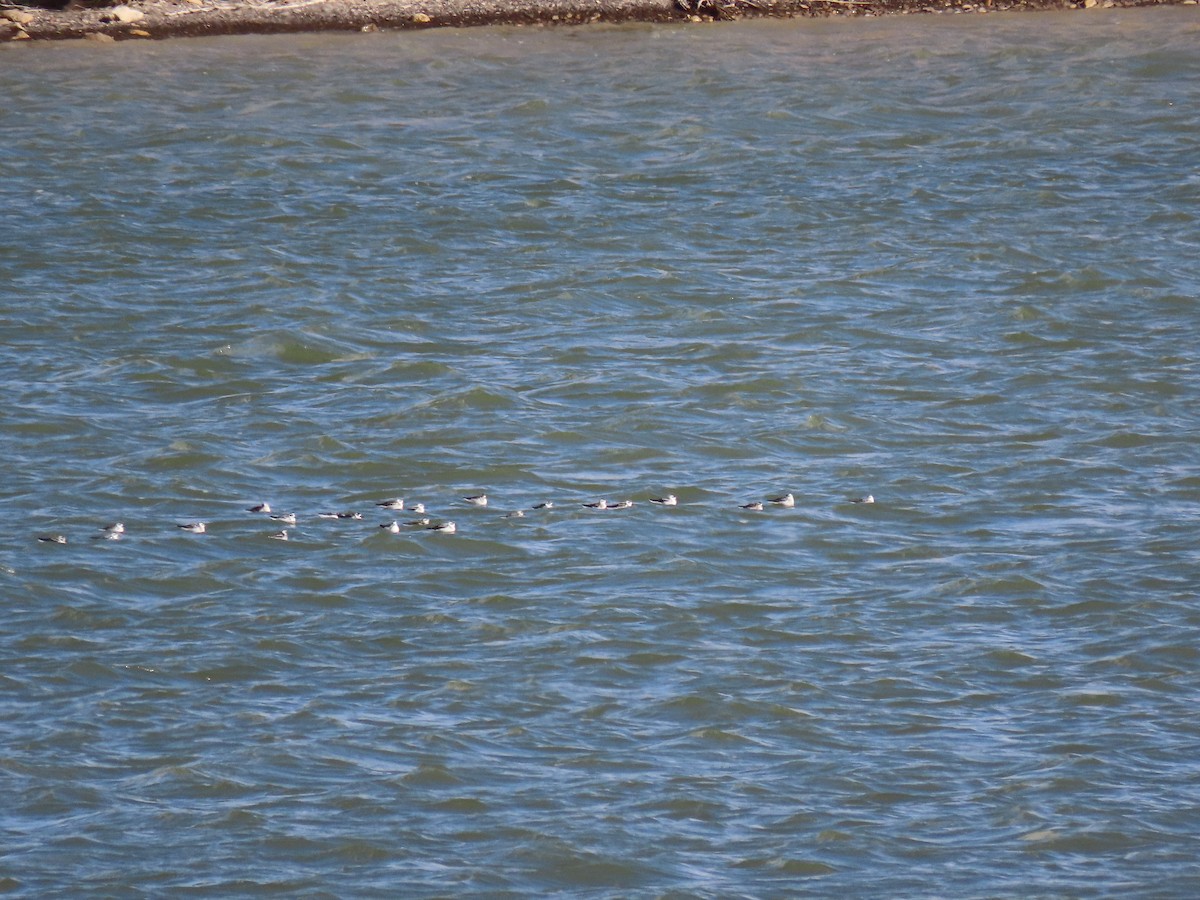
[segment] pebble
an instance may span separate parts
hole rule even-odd
[[[33,21],[35,17],[33,14],[22,10],[9,10],[0,11],[0,17],[19,25],[27,24]]]
[[[111,17],[120,22],[126,24],[138,21],[145,17],[145,13],[139,10],[124,4],[121,4],[114,7],[110,10]]]

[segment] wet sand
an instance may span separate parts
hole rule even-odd
[[[64,10],[21,5],[0,10],[0,41],[88,39],[100,42],[192,36],[319,31],[365,31],[484,25],[545,26],[634,21],[699,23],[757,17],[808,17],[949,14],[983,14],[1011,10],[1088,9],[1119,6],[1194,5],[1198,0],[966,0],[204,0],[138,0],[117,6],[90,7],[74,1]]]

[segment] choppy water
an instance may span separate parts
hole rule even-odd
[[[256,38],[4,49],[0,207],[0,593],[0,888],[25,896],[528,896],[1192,896],[1200,883],[1199,606],[1200,16],[1191,8],[1061,15]],[[399,494],[459,523],[458,535],[381,533],[372,503]],[[286,545],[244,507],[261,500],[302,516]],[[791,490],[798,506],[746,514],[738,504]],[[507,521],[499,513],[545,499],[559,508]],[[581,502],[633,498],[630,511],[591,513]],[[327,508],[366,511],[362,522],[315,520]],[[91,540],[117,518],[129,527],[122,541]],[[493,498],[486,510],[454,502],[483,489]],[[674,510],[645,502],[667,490],[681,497]],[[207,520],[204,537],[174,526]]]

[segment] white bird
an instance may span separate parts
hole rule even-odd
[[[851,503],[856,503],[871,504],[875,503],[875,498],[870,494],[863,497],[855,498],[850,500]]]
[[[379,508],[393,510],[401,510],[405,509],[405,500],[402,498],[395,498],[374,504]]]
[[[59,534],[53,535],[44,535],[37,538],[39,542],[62,544],[66,544],[67,540],[66,536]]]
[[[297,516],[293,513],[283,513],[285,514],[271,515],[270,518],[288,525],[297,525]]]
[[[426,530],[448,534],[452,534],[456,533],[456,524],[452,521],[441,523],[442,524],[426,526]]]
[[[554,503],[551,501],[536,503],[532,507],[533,510],[546,510],[554,508]]]
[[[195,523],[179,524],[176,526],[183,530],[191,533],[200,534],[206,533],[206,523],[202,522],[193,522]]]
[[[269,503],[263,502],[247,509],[246,510],[254,513],[271,514],[271,509]]]
[[[407,507],[408,510],[416,513],[420,515],[424,514],[426,510],[424,503],[418,502]]]
[[[608,507],[607,499],[601,499],[592,503],[584,503],[583,506],[587,508],[602,510],[606,510]]]
[[[626,499],[605,507],[610,510],[619,510],[631,508],[634,504],[632,500]]]
[[[431,521],[429,517],[423,517],[416,520],[406,522],[405,525],[415,527],[421,527],[428,526]]]
[[[122,539],[124,533],[111,531],[107,531],[100,535],[93,536],[93,539],[116,541]]]
[[[269,536],[272,540],[273,539],[284,541],[288,541],[289,539],[288,531],[285,529]]]
[[[121,522],[116,522],[103,526],[101,530],[111,534],[119,535],[125,533],[125,525]]]
[[[397,521],[392,521],[392,522],[379,525],[379,528],[383,529],[391,533],[399,533],[400,527]]]
[[[514,510],[503,515],[504,518],[521,518],[525,517],[525,512],[522,510]]]
[[[739,508],[752,511],[763,511],[764,507],[763,503],[760,501],[755,501],[741,505]]]
[[[679,503],[675,494],[668,494],[661,498],[651,498],[650,502],[666,506],[675,506]]]
[[[486,494],[477,494],[479,495],[467,496],[462,498],[466,503],[477,506],[487,506],[488,502],[488,498]]]
[[[795,500],[793,495],[791,492],[776,498],[770,498],[769,502],[773,504],[778,505],[784,508],[793,508],[795,505]]]

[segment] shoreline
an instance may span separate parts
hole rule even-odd
[[[997,12],[1189,5],[1196,5],[1198,0],[880,0],[200,0],[198,0],[135,0],[115,6],[48,9],[43,7],[10,5],[0,8],[0,42],[84,39],[101,42],[227,35],[334,31],[365,32],[389,30],[492,25],[546,26],[633,22],[699,22],[762,18],[871,17],[893,15],[982,14]]]

